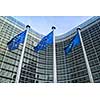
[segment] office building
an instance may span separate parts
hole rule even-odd
[[[99,83],[100,81],[100,33],[100,18],[99,16],[95,16],[83,23],[76,27],[70,31],[62,35],[58,36],[56,36],[56,61],[57,83],[90,83],[90,80],[83,52],[82,46],[81,44],[72,49],[72,52],[65,56],[64,49],[69,43],[75,34],[76,32],[77,27],[81,27],[81,34],[84,45],[86,52],[87,57],[89,62],[89,66],[91,70],[92,76],[95,83]],[[54,74],[53,73],[53,47],[52,45],[48,46],[45,50],[43,50],[38,53],[34,52],[34,48],[32,47],[36,46],[43,36],[30,28],[28,37],[27,42],[25,47],[25,51],[23,61],[21,68],[19,83],[53,83]],[[8,51],[7,48],[7,42],[13,37],[25,29],[25,25],[12,17],[8,16],[0,16],[0,83],[15,83],[17,71],[18,68],[23,46],[23,44],[20,45],[19,48],[13,51]]]

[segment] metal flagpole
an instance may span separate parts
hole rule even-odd
[[[53,35],[53,82],[56,83],[57,83],[57,73],[56,70],[57,72],[56,67],[56,54],[55,41],[55,35],[54,30],[57,28],[53,26],[52,25]]]
[[[85,60],[87,69],[88,71],[89,78],[91,83],[95,83],[94,82],[91,70],[89,64],[87,56],[83,42],[81,35],[80,29],[81,30],[80,28],[77,28],[77,30],[79,34],[80,39],[82,47]]]
[[[28,24],[26,27],[27,32],[26,33],[25,40],[23,46],[22,52],[19,64],[16,77],[15,83],[19,83],[20,76],[22,64],[24,55],[26,43],[27,41],[28,33],[30,26]]]

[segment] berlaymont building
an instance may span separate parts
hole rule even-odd
[[[100,83],[100,18],[99,16],[95,16],[83,23],[76,27],[70,31],[62,35],[58,36],[56,36],[56,47],[55,45],[56,51],[56,75],[57,83],[90,83],[89,73],[87,68],[86,63],[81,44],[72,49],[72,51],[67,55],[65,55],[64,49],[66,46],[71,40],[75,34],[76,32],[77,27],[81,27],[81,34],[86,53],[88,59],[91,75],[92,78],[94,83]],[[34,52],[33,47],[37,45],[40,40],[42,39],[43,35],[36,32],[30,28],[29,31],[28,37],[26,42],[24,55],[23,60],[21,66],[19,78],[19,83],[53,83],[54,76],[53,59],[53,47],[54,46],[50,45],[44,50],[42,50],[38,53]],[[8,51],[7,48],[7,44],[9,40],[17,34],[24,30],[25,30],[25,25],[14,18],[9,16],[0,16],[0,83],[16,83],[16,77],[18,73],[18,69],[22,51],[23,45],[22,43],[19,47],[19,48],[13,51]]]

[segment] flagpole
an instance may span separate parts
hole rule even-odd
[[[56,47],[55,42],[55,34],[54,29],[55,31],[56,27],[52,26],[53,34],[53,82],[56,83],[57,83],[57,74],[56,70],[57,72],[56,65],[56,50],[55,45]]]
[[[89,77],[91,83],[95,83],[94,82],[91,70],[89,64],[87,56],[83,42],[80,30],[82,29],[78,28],[77,29],[77,30],[79,34],[80,39],[82,47],[85,60],[88,73]]]
[[[23,46],[22,52],[19,64],[16,77],[15,83],[19,83],[20,76],[22,65],[23,60],[24,56],[25,48],[27,40],[28,34],[28,33],[30,26],[28,24],[26,27],[27,32],[26,30],[26,34],[25,39]]]

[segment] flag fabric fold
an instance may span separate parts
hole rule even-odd
[[[11,50],[9,51],[17,49],[19,47],[20,43],[24,43],[25,38],[27,30],[26,30],[22,32],[17,35],[10,40],[7,44],[8,50]]]
[[[76,34],[68,45],[68,46],[64,48],[65,54],[67,54],[71,52],[73,48],[80,44],[80,39],[78,31],[77,34]]]
[[[40,41],[36,47],[34,47],[34,51],[37,52],[41,50],[43,50],[48,46],[52,44],[53,44],[53,32],[54,31],[50,32],[47,36],[43,37],[41,41]]]

